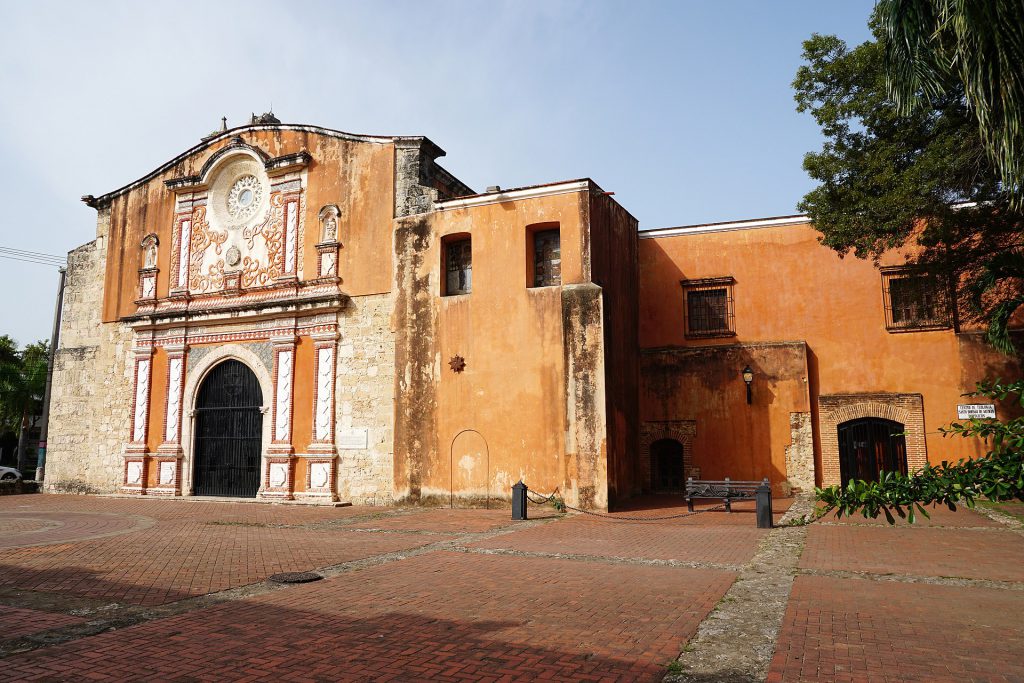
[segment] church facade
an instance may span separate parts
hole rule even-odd
[[[981,378],[1020,370],[1015,362],[986,349],[976,332],[959,328],[953,305],[928,277],[903,269],[898,255],[881,274],[870,263],[842,261],[819,244],[804,217],[639,232],[636,220],[591,179],[475,193],[436,162],[444,152],[427,138],[361,136],[310,126],[284,125],[265,115],[242,127],[218,132],[135,182],[85,202],[97,211],[96,239],[70,253],[60,343],[56,355],[46,480],[47,490],[116,492],[152,496],[211,496],[372,504],[486,505],[506,500],[520,478],[538,492],[558,491],[571,506],[605,510],[638,493],[679,490],[685,477],[769,478],[780,493],[949,457],[934,428],[955,418],[960,395]]]

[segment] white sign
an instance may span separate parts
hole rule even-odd
[[[958,419],[982,419],[987,418],[996,419],[996,413],[994,404],[959,404],[957,408]]]
[[[366,449],[368,446],[368,429],[342,429],[337,437],[337,448],[342,449]]]

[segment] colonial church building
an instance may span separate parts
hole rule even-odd
[[[506,499],[519,478],[539,492],[559,491],[571,505],[604,510],[638,493],[680,490],[685,477],[769,478],[779,493],[876,475],[879,469],[913,470],[926,462],[979,454],[980,445],[943,441],[935,430],[953,419],[976,380],[1020,371],[1017,363],[986,348],[977,331],[962,328],[946,285],[892,254],[880,272],[872,263],[840,258],[817,243],[814,228],[801,216],[639,232],[636,219],[590,179],[476,193],[436,162],[445,153],[427,138],[365,136],[279,122],[266,114],[239,128],[222,130],[127,186],[84,201],[97,212],[96,238],[71,252],[54,381],[46,481],[48,490],[119,492],[150,496],[207,496],[377,504],[482,505]]]

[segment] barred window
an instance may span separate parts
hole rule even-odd
[[[882,270],[883,288],[883,300],[885,308],[887,329],[892,332],[912,330],[941,329],[949,328],[952,324],[947,280],[941,276],[910,268],[888,268]]]
[[[532,233],[533,239],[533,287],[556,286],[561,284],[560,232],[558,228],[553,229],[539,230]]]
[[[735,336],[733,287],[735,282],[733,277],[723,277],[681,281],[684,292],[685,336],[689,338],[705,338]]]
[[[453,238],[445,239],[443,245],[445,280],[445,287],[443,295],[447,296],[470,293],[472,288],[472,252],[471,239],[466,235]]]

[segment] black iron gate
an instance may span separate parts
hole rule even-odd
[[[262,392],[255,374],[244,364],[235,360],[226,360],[213,368],[200,386],[196,406],[194,453],[195,458],[193,494],[198,495],[244,497],[255,497],[259,487],[262,427]]]
[[[841,481],[844,486],[852,479],[871,481],[878,481],[880,471],[907,473],[907,464],[904,425],[893,421],[877,418],[863,418],[840,424],[838,430],[840,457]]]

